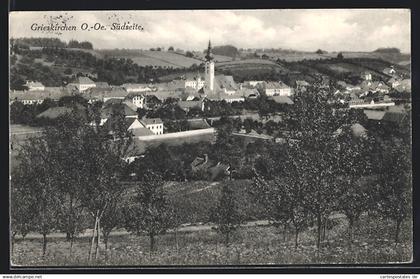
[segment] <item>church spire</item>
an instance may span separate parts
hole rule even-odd
[[[205,55],[206,61],[210,61],[214,58],[213,57],[211,50],[211,43],[209,39],[209,42],[206,57]]]

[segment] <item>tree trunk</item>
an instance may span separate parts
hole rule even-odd
[[[350,248],[353,242],[353,219],[351,218],[349,218],[349,242]]]
[[[95,217],[95,221],[94,228],[92,232],[92,236],[90,248],[89,253],[88,262],[92,261],[91,260],[94,246],[95,237],[95,234],[97,229],[97,225],[98,219],[97,214]]]
[[[319,253],[321,242],[321,236],[322,222],[320,214],[318,214],[317,217],[317,243],[318,255]]]
[[[47,245],[47,234],[44,233],[42,234],[43,236],[42,256],[44,257],[46,255]]]
[[[100,246],[99,248],[100,240],[100,219],[98,219],[97,226],[97,236],[96,241],[95,256],[95,260],[98,259],[100,250],[99,252]]]
[[[71,258],[72,254],[72,250],[74,241],[74,234],[72,234],[70,240],[70,244],[69,255]]]
[[[327,230],[328,232],[327,226],[328,222],[328,218],[325,218],[325,220],[323,226],[323,235],[322,240],[325,241],[327,236]]]
[[[230,236],[228,231],[225,235],[225,246],[228,247],[229,246]]]
[[[155,248],[155,238],[154,234],[151,234],[149,235],[150,239],[150,252],[153,252]]]
[[[14,252],[15,238],[15,237],[17,233],[15,232],[12,233],[11,242],[11,253],[13,256]]]
[[[179,253],[179,249],[178,236],[178,227],[176,227],[175,230],[175,239],[176,247],[176,251],[177,255]]]
[[[395,238],[395,243],[398,243],[399,242],[399,238],[400,228],[402,221],[401,219],[398,219],[396,222]]]
[[[299,230],[297,229],[295,229],[295,249],[299,248],[298,247],[298,242]]]
[[[71,239],[70,232],[66,232],[66,241],[71,241]]]
[[[287,240],[287,223],[284,224],[283,233],[283,242],[286,242]]]

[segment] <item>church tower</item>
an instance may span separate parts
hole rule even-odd
[[[205,57],[206,61],[205,64],[205,73],[206,83],[210,91],[213,91],[214,89],[214,70],[215,68],[213,60],[213,56],[211,52],[211,43],[209,39],[209,42],[206,56]]]

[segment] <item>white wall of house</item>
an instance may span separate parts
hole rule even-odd
[[[276,96],[274,95],[283,96],[291,96],[292,94],[291,88],[286,87],[284,88],[274,88],[266,89],[265,92],[267,96]]]
[[[128,130],[140,128],[144,128],[144,126],[136,119],[128,128]]]
[[[95,83],[83,84],[79,83],[75,86],[77,86],[77,88],[80,92],[85,91],[90,88],[92,88],[96,87],[96,84]]]
[[[163,124],[161,123],[157,124],[147,124],[146,127],[147,128],[152,131],[155,135],[159,135],[163,134]]]
[[[139,96],[135,96],[132,98],[132,102],[137,108],[141,108],[143,109],[144,107],[145,97],[140,95]]]

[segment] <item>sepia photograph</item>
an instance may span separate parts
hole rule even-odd
[[[93,11],[14,11],[9,13],[9,171],[10,267],[191,267],[256,266],[409,264],[413,262],[413,228],[411,48],[411,10],[399,8],[340,9],[111,10]]]

